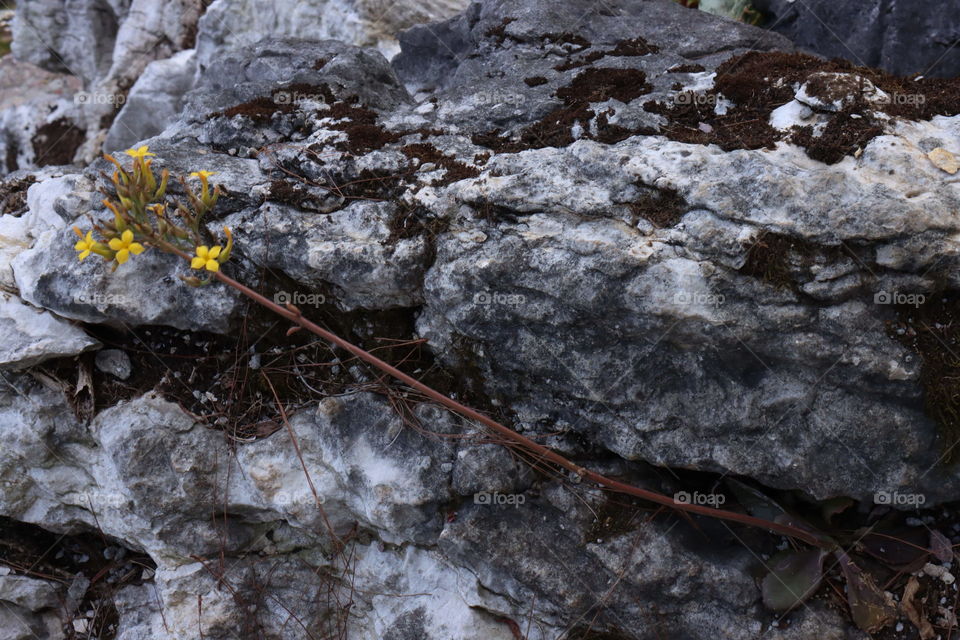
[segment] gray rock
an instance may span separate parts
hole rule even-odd
[[[73,356],[98,347],[99,343],[88,335],[81,329],[63,320],[44,310],[28,307],[18,298],[10,294],[0,294],[0,354],[0,368],[9,369],[20,369],[32,366],[53,358]]]
[[[868,0],[856,4],[833,2],[829,0],[805,0],[799,3],[788,0],[752,0],[753,6],[767,16],[764,25],[790,38],[800,47],[829,58],[840,57],[864,66],[879,67],[895,74],[906,75],[917,73],[932,77],[950,78],[960,73],[960,52],[953,48],[960,23],[954,2],[941,3],[935,11],[921,0]]]
[[[60,607],[64,596],[62,587],[54,582],[33,578],[21,575],[6,575],[0,577],[0,600],[17,605],[35,613],[44,609],[55,609]]]
[[[201,68],[208,68],[224,49],[247,47],[261,40],[264,36],[338,40],[350,44],[378,47],[386,56],[397,52],[396,34],[415,24],[435,21],[447,18],[466,7],[467,0],[423,0],[416,2],[408,0],[386,3],[375,0],[310,0],[306,3],[283,0],[264,5],[251,0],[218,0],[209,7],[199,23],[198,52]]]
[[[112,375],[121,380],[127,380],[132,373],[132,364],[129,357],[124,351],[117,349],[105,349],[97,352],[95,359],[95,365],[101,371]]]
[[[186,330],[202,330],[225,333],[229,330],[232,316],[237,310],[239,294],[219,283],[200,289],[183,284],[177,276],[191,276],[189,265],[179,258],[153,249],[132,258],[114,272],[96,255],[82,262],[77,260],[72,233],[60,230],[51,230],[42,234],[31,249],[21,252],[13,261],[14,274],[22,298],[36,306],[51,310],[63,317],[86,322],[125,325],[163,324]]]
[[[110,127],[103,145],[104,151],[111,152],[130,148],[140,141],[156,136],[176,120],[182,109],[182,101],[187,92],[193,88],[195,73],[195,52],[191,49],[176,54],[169,58],[155,61],[149,64],[130,91],[123,106]]]
[[[391,242],[390,224],[398,216],[395,205],[372,202],[357,202],[332,216],[322,216],[271,203],[256,210],[235,214],[224,221],[235,233],[247,256],[259,265],[279,269],[305,285],[303,291],[281,291],[272,294],[301,306],[337,303],[344,310],[418,306],[423,300],[419,287],[424,274],[428,247],[425,238],[403,239]],[[329,300],[316,289],[332,286],[333,299]]]
[[[664,118],[644,106],[713,87],[717,65],[746,50],[793,50],[780,36],[659,1],[484,2],[441,24],[410,30],[392,67],[380,53],[329,41],[254,38],[259,19],[295,36],[300,27],[271,8],[254,17],[245,3],[221,1],[210,8],[209,43],[197,46],[202,72],[175,122],[148,141],[160,165],[180,174],[209,168],[226,193],[210,227],[235,227],[237,258],[230,271],[253,284],[251,265],[291,277],[303,288],[286,294],[320,294],[356,319],[357,336],[399,308],[451,379],[452,392],[591,468],[669,494],[682,483],[657,471],[665,466],[743,476],[817,498],[922,492],[928,506],[954,499],[960,479],[937,460],[942,450],[934,420],[924,414],[922,361],[893,330],[914,312],[885,303],[897,296],[958,288],[958,187],[925,155],[935,148],[960,149],[960,116],[917,122],[881,118],[882,133],[830,166],[783,140],[769,149],[729,149],[670,140]],[[82,425],[53,378],[8,374],[0,391],[0,514],[57,531],[100,530],[127,548],[148,552],[158,565],[152,583],[119,594],[120,638],[230,637],[248,631],[252,612],[266,637],[306,638],[311,626],[338,622],[347,638],[512,638],[518,628],[537,640],[593,631],[642,638],[863,638],[836,612],[814,601],[779,628],[762,609],[755,579],[776,543],[765,534],[647,515],[573,479],[535,476],[476,427],[376,381],[361,365],[343,360],[358,386],[289,409],[272,434],[246,443],[209,427],[154,392],[114,405]],[[100,161],[85,172],[40,181],[26,210],[35,244],[11,259],[23,299],[67,317],[117,324],[153,324],[228,332],[237,300],[219,289],[187,290],[174,277],[187,270],[152,250],[110,276],[94,261],[76,262],[68,225],[93,212]],[[828,125],[849,92],[828,95],[809,86],[771,118],[786,135],[794,124]],[[218,10],[225,20],[253,21],[235,40],[212,27]],[[590,104],[573,92],[604,73],[621,80],[594,88]],[[223,581],[209,569],[231,566]],[[272,367],[263,356],[256,376]]]

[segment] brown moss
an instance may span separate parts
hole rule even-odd
[[[595,62],[605,57],[605,53],[601,51],[594,51],[581,58],[577,59],[572,58],[558,65],[554,66],[554,70],[561,72],[590,65]]]
[[[830,120],[819,136],[815,136],[811,126],[797,128],[790,138],[791,142],[805,148],[809,157],[827,164],[835,164],[847,156],[853,154],[875,137],[883,134],[883,126],[875,118],[868,116],[853,119],[849,116],[859,111],[854,107],[849,107]]]
[[[739,273],[759,279],[777,288],[790,290],[802,296],[800,285],[812,275],[810,268],[816,264],[831,264],[851,256],[850,249],[843,246],[821,245],[805,240],[771,232],[765,232],[750,245],[744,265],[740,268]],[[857,257],[858,261],[865,262],[865,258]]]
[[[348,141],[337,146],[342,149],[357,155],[362,155],[382,148],[386,145],[398,141],[401,136],[385,129],[378,122],[378,114],[374,111],[359,104],[356,98],[349,101],[340,101],[333,104],[327,116],[342,121],[328,126],[333,129],[342,131],[347,134]]]
[[[884,130],[869,114],[871,110],[910,120],[927,120],[936,115],[955,115],[960,112],[960,79],[913,79],[894,76],[881,71],[857,66],[842,60],[825,60],[808,55],[777,52],[751,52],[727,60],[717,68],[715,88],[699,93],[681,93],[670,103],[649,102],[644,106],[647,110],[664,116],[669,121],[661,133],[677,141],[700,144],[716,144],[725,150],[771,148],[779,141],[788,139],[804,147],[812,158],[828,163],[834,163],[853,153]],[[769,125],[770,114],[777,108],[793,100],[796,85],[805,83],[816,72],[852,74],[868,80],[892,97],[888,104],[868,104],[861,96],[851,105],[831,117],[823,136],[815,137],[809,127],[790,132],[778,131]],[[721,116],[715,113],[714,107],[720,94],[736,105]],[[670,71],[687,70],[684,66]]]
[[[793,247],[793,243],[790,238],[776,234],[766,233],[758,239],[750,246],[745,263],[738,271],[742,274],[757,278],[778,288],[792,288],[794,284],[791,267],[788,261],[789,253]]]
[[[576,76],[570,85],[557,89],[556,97],[563,99],[565,104],[569,106],[592,102],[602,102],[612,98],[626,103],[644,94],[649,93],[652,88],[646,81],[646,75],[642,70],[634,69],[597,68],[585,70]]]
[[[443,178],[434,180],[432,186],[444,186],[460,180],[472,178],[479,176],[480,171],[461,162],[450,156],[444,154],[431,144],[420,143],[403,146],[400,150],[410,159],[417,159],[422,163],[432,163],[438,168],[446,170]]]
[[[660,48],[647,42],[644,38],[638,36],[637,38],[622,40],[617,42],[615,48],[608,52],[607,55],[616,56],[643,56],[659,52]]]
[[[682,65],[677,65],[667,70],[667,73],[695,73],[707,71],[704,66],[697,64],[684,64]]]
[[[641,185],[645,190],[645,194],[637,200],[629,204],[631,211],[637,218],[641,217],[651,222],[658,228],[664,228],[671,227],[679,223],[686,210],[686,202],[678,192],[672,189],[658,188],[653,188]]]
[[[513,39],[513,36],[509,36],[506,32],[506,27],[512,22],[516,21],[516,18],[508,17],[504,17],[500,24],[492,28],[485,32],[484,36],[493,40],[498,45],[502,45],[508,37]]]
[[[924,303],[918,307],[909,305],[897,305],[896,310],[900,319],[888,326],[888,334],[920,356],[922,362],[919,382],[923,388],[925,413],[937,424],[942,441],[943,461],[948,464],[955,464],[960,458],[960,398],[960,340],[960,293],[952,291],[930,294]]]
[[[502,137],[497,130],[471,136],[474,144],[487,147],[499,153],[512,153],[524,150],[551,147],[564,147],[574,142],[572,127],[579,122],[585,129],[596,114],[589,108],[590,102],[600,102],[613,98],[626,102],[651,91],[644,72],[636,69],[599,68],[586,70],[578,74],[570,84],[557,90],[555,95],[563,100],[565,106],[554,109],[537,122],[521,130],[514,139]],[[607,143],[617,142],[637,133],[609,122],[609,110],[597,118],[597,140]],[[589,132],[585,132],[584,137],[593,137]]]

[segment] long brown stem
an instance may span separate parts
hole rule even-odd
[[[281,306],[257,292],[220,272],[215,272],[214,277],[266,308],[349,352],[440,404],[468,419],[478,422],[525,450],[560,467],[610,490],[639,498],[677,510],[752,526],[790,537],[821,548],[830,548],[831,544],[800,528],[730,511],[693,504],[680,503],[665,495],[617,481],[578,465],[548,448],[526,437],[490,418],[450,398],[406,374],[361,348],[308,320],[293,305]],[[191,256],[165,243],[160,243],[163,248],[189,260]]]

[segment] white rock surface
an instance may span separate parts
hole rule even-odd
[[[31,366],[52,358],[72,356],[97,347],[99,343],[79,328],[45,310],[31,307],[26,305],[14,295],[0,293],[0,367],[11,369],[19,369]]]

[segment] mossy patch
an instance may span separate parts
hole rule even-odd
[[[757,278],[777,288],[790,290],[802,296],[800,285],[810,277],[810,268],[815,264],[831,264],[849,255],[843,247],[817,244],[806,240],[770,232],[766,232],[753,241],[748,249],[745,264],[738,270],[741,274]]]
[[[443,177],[433,181],[431,186],[444,186],[460,180],[474,178],[480,175],[480,171],[463,163],[451,156],[446,155],[429,143],[415,143],[403,147],[399,150],[412,160],[416,159],[422,164],[429,163],[435,165],[437,169],[443,169],[445,172]]]
[[[960,79],[904,78],[837,59],[825,60],[810,55],[775,52],[750,52],[730,59],[717,67],[715,87],[703,92],[681,92],[669,102],[649,102],[644,106],[647,111],[664,116],[668,121],[661,131],[663,135],[681,142],[700,144],[715,144],[724,150],[773,148],[779,141],[788,140],[806,149],[810,157],[829,164],[833,164],[854,153],[883,132],[883,127],[868,113],[878,111],[891,116],[911,120],[928,120],[937,115],[951,116],[960,113]],[[849,74],[868,80],[892,97],[887,103],[868,102],[862,94],[852,93],[853,102],[833,115],[822,136],[813,136],[809,127],[780,132],[769,124],[770,115],[775,109],[794,100],[796,88],[817,72]],[[721,96],[735,104],[722,113],[716,113],[715,107]],[[687,71],[690,67],[675,67],[671,72]]]
[[[554,109],[537,122],[524,128],[514,137],[503,137],[498,129],[472,136],[473,143],[501,153],[513,153],[530,149],[568,146],[575,141],[573,130],[577,124],[584,128],[582,137],[610,144],[639,133],[609,122],[610,110],[597,114],[589,108],[591,102],[602,102],[612,98],[626,103],[652,90],[643,71],[636,69],[592,68],[579,73],[569,85],[559,88],[554,95],[564,101],[564,106]],[[588,128],[595,115],[596,133],[591,133]]]
[[[628,205],[636,220],[633,226],[641,218],[648,220],[658,228],[666,228],[671,227],[679,223],[687,207],[686,201],[676,190],[663,188],[652,188],[641,185],[646,190],[642,196]]]
[[[924,391],[924,401],[925,413],[937,424],[942,441],[943,462],[954,465],[960,458],[960,377],[960,292],[950,291],[929,295],[924,303],[918,306],[898,305],[896,309],[899,319],[888,327],[888,334],[920,356],[922,362],[920,383]]]

